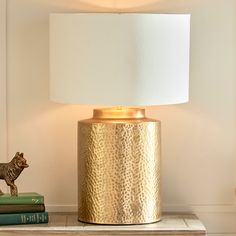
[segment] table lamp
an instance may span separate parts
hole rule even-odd
[[[78,122],[78,221],[100,224],[141,224],[159,221],[161,217],[160,172],[160,150],[161,146],[160,129],[160,121],[146,118],[143,106],[183,103],[188,101],[189,61],[189,44],[190,16],[181,14],[112,14],[94,13],[62,14],[50,14],[50,96],[53,101],[72,104],[90,104],[100,106],[115,106],[111,108],[100,108],[94,109],[92,118],[84,120]]]

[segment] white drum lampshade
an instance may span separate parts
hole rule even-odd
[[[139,224],[155,222],[161,219],[160,170],[160,121],[146,118],[143,108],[121,108],[125,106],[141,106],[183,103],[188,101],[189,75],[189,49],[190,15],[176,14],[119,14],[84,13],[80,14],[50,14],[50,97],[53,101],[72,104],[81,104],[111,106],[117,106],[117,108],[95,109],[93,118],[78,122],[78,219],[83,222],[102,224]]]
[[[50,14],[50,95],[52,100],[63,103],[84,104],[122,106],[138,106],[170,104],[188,102],[189,61],[189,39],[190,19],[190,15],[128,14],[95,14],[88,13],[84,14]]]

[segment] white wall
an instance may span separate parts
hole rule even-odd
[[[7,108],[4,108],[4,100],[0,101],[1,108],[7,115],[7,134],[1,136],[6,144],[2,145],[7,151],[2,153],[0,161],[7,161],[18,151],[24,152],[30,167],[24,171],[17,181],[20,191],[35,191],[44,194],[48,210],[76,210],[77,192],[77,177],[76,132],[77,120],[86,118],[91,116],[93,107],[71,106],[56,104],[48,100],[48,28],[49,24],[48,15],[52,12],[76,12],[113,11],[171,13],[191,13],[191,54],[190,77],[190,103],[182,105],[146,108],[148,115],[162,120],[162,170],[163,204],[165,210],[192,210],[197,213],[212,233],[236,233],[236,209],[235,205],[236,171],[236,0],[149,0],[131,1],[59,0],[7,0],[7,76],[1,75],[1,81],[7,78],[6,88],[7,92]],[[1,181],[0,188],[5,185]],[[3,123],[1,118],[1,127]]]

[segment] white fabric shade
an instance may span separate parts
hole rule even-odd
[[[176,14],[113,14],[107,13],[57,14],[50,14],[50,96],[53,101],[65,103],[98,105],[133,106],[170,104],[183,103],[188,101],[189,80],[189,46],[190,24],[190,15]]]

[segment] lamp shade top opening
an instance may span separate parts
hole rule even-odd
[[[112,14],[94,13],[60,14],[55,13],[50,15],[50,97],[53,101],[72,104],[91,105],[134,106],[161,105],[183,103],[188,101],[189,81],[189,57],[190,15],[184,14]]]

